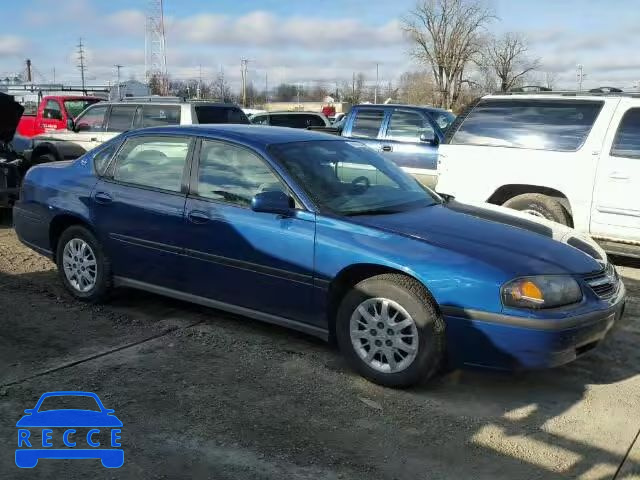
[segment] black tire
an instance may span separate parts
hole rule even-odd
[[[363,280],[349,290],[342,300],[337,313],[336,322],[336,335],[339,348],[351,366],[364,377],[373,382],[384,386],[398,388],[408,387],[427,380],[437,371],[444,355],[445,343],[445,325],[437,310],[429,292],[415,279],[399,274],[382,274]],[[398,303],[410,314],[416,325],[418,334],[418,352],[412,363],[403,370],[395,373],[385,373],[371,367],[359,356],[351,341],[350,322],[352,314],[364,300],[380,297],[386,298]]]
[[[524,211],[528,210],[536,212],[544,218],[567,226],[571,226],[571,217],[560,201],[553,197],[542,194],[533,193],[516,196],[506,201],[502,206],[520,211]]]
[[[79,300],[89,303],[99,303],[105,301],[108,297],[112,289],[112,275],[110,262],[102,246],[91,231],[84,227],[79,225],[73,225],[63,231],[57,243],[56,254],[56,262],[60,278],[67,291],[74,297]],[[63,264],[63,253],[66,243],[75,238],[80,239],[87,243],[93,252],[96,259],[96,281],[94,286],[86,292],[82,292],[73,287],[65,275]]]

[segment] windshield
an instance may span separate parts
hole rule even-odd
[[[93,104],[98,102],[100,100],[94,99],[89,100],[70,100],[64,101],[64,105],[67,112],[69,116],[74,118],[78,116],[84,109]]]
[[[429,114],[443,132],[452,124],[456,117],[453,113],[444,111],[430,111]]]
[[[321,209],[344,215],[358,215],[395,213],[436,204],[440,202],[439,198],[398,167],[361,143],[350,141],[321,141],[316,141],[279,144],[270,147],[270,151],[282,164]]]

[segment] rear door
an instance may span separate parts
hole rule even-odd
[[[108,137],[106,131],[106,126],[108,119],[108,105],[96,105],[89,108],[78,117],[75,122],[76,132],[66,135],[70,140],[79,145],[86,151],[94,148],[113,136]]]
[[[120,133],[127,131],[133,128],[135,118],[138,107],[135,105],[120,105],[118,104],[111,107],[106,127],[106,132],[103,136],[103,142],[114,137]]]
[[[382,143],[383,128],[388,114],[384,108],[368,108],[357,107],[348,120],[343,133],[343,137],[350,137],[356,139],[376,151],[382,152]]]
[[[184,231],[184,208],[186,196],[186,180],[189,162],[194,142],[191,137],[146,135],[130,137],[125,142],[92,193],[91,205],[94,222],[112,263],[114,274],[138,281],[174,289],[182,288],[184,278],[180,260],[181,244]]]
[[[640,106],[635,99],[622,99],[612,121],[611,126],[607,134],[600,159],[594,195],[594,206],[591,219],[591,231],[593,235],[625,240],[640,241]]]
[[[594,181],[603,139],[617,103],[598,99],[548,98],[515,97],[511,98],[496,97],[483,99],[469,114],[454,133],[449,143],[440,145],[437,192],[455,195],[460,201],[485,202],[503,186],[514,185],[542,186],[562,192],[570,200],[574,224],[581,231],[588,231]]]
[[[437,179],[437,168],[438,142],[435,130],[426,114],[414,110],[394,109],[390,116],[382,144],[382,154],[429,187],[434,187]]]

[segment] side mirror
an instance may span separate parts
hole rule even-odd
[[[92,128],[91,127],[89,124],[85,123],[79,123],[81,124],[76,124],[74,130],[76,132],[88,131]]]
[[[281,191],[269,191],[256,194],[251,201],[251,206],[252,210],[257,212],[272,213],[283,215],[290,215],[295,206],[295,202],[292,197]]]
[[[67,130],[71,131],[75,131],[75,123],[73,119],[72,118],[68,118],[67,120],[67,124],[66,126]]]
[[[439,139],[437,135],[435,133],[433,136],[427,135],[423,133],[422,135],[421,133],[420,138],[419,138],[421,142],[430,143],[435,146],[439,145]]]

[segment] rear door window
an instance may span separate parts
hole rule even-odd
[[[219,124],[223,123],[242,124],[249,124],[250,122],[242,110],[236,107],[230,106],[197,105],[196,105],[195,110],[199,125],[200,124]]]
[[[627,111],[624,115],[621,121],[612,146],[611,155],[618,157],[635,158],[640,159],[640,108],[634,108]]]
[[[434,138],[435,133],[430,123],[419,114],[415,112],[398,110],[393,112],[387,131],[386,137],[393,140],[416,142],[420,141],[420,136],[424,134],[428,138]]]
[[[111,108],[107,130],[107,131],[114,132],[123,132],[132,128],[132,124],[137,107],[134,105],[128,105],[124,106],[120,105],[115,105]]]
[[[252,124],[263,125],[268,125],[269,123],[269,116],[267,115],[256,115],[251,118],[251,122]]]
[[[576,151],[583,145],[603,105],[602,101],[548,100],[527,99],[517,100],[488,99],[482,101],[473,109],[453,136],[451,144],[495,146],[558,151]]]
[[[325,126],[325,124],[319,116],[308,114],[298,114],[292,113],[290,114],[277,114],[271,115],[270,125],[304,129],[311,126]]]
[[[146,127],[170,125],[179,125],[181,118],[180,106],[176,105],[171,106],[153,105],[142,105],[141,119],[142,127]]]
[[[118,182],[163,190],[171,192],[180,192],[187,158],[192,140],[186,137],[168,137],[154,136],[152,137],[136,137],[128,139],[117,155],[113,178]]]
[[[351,136],[361,138],[377,138],[379,132],[384,118],[384,110],[380,109],[370,109],[361,109],[357,111],[354,120],[351,131]]]

